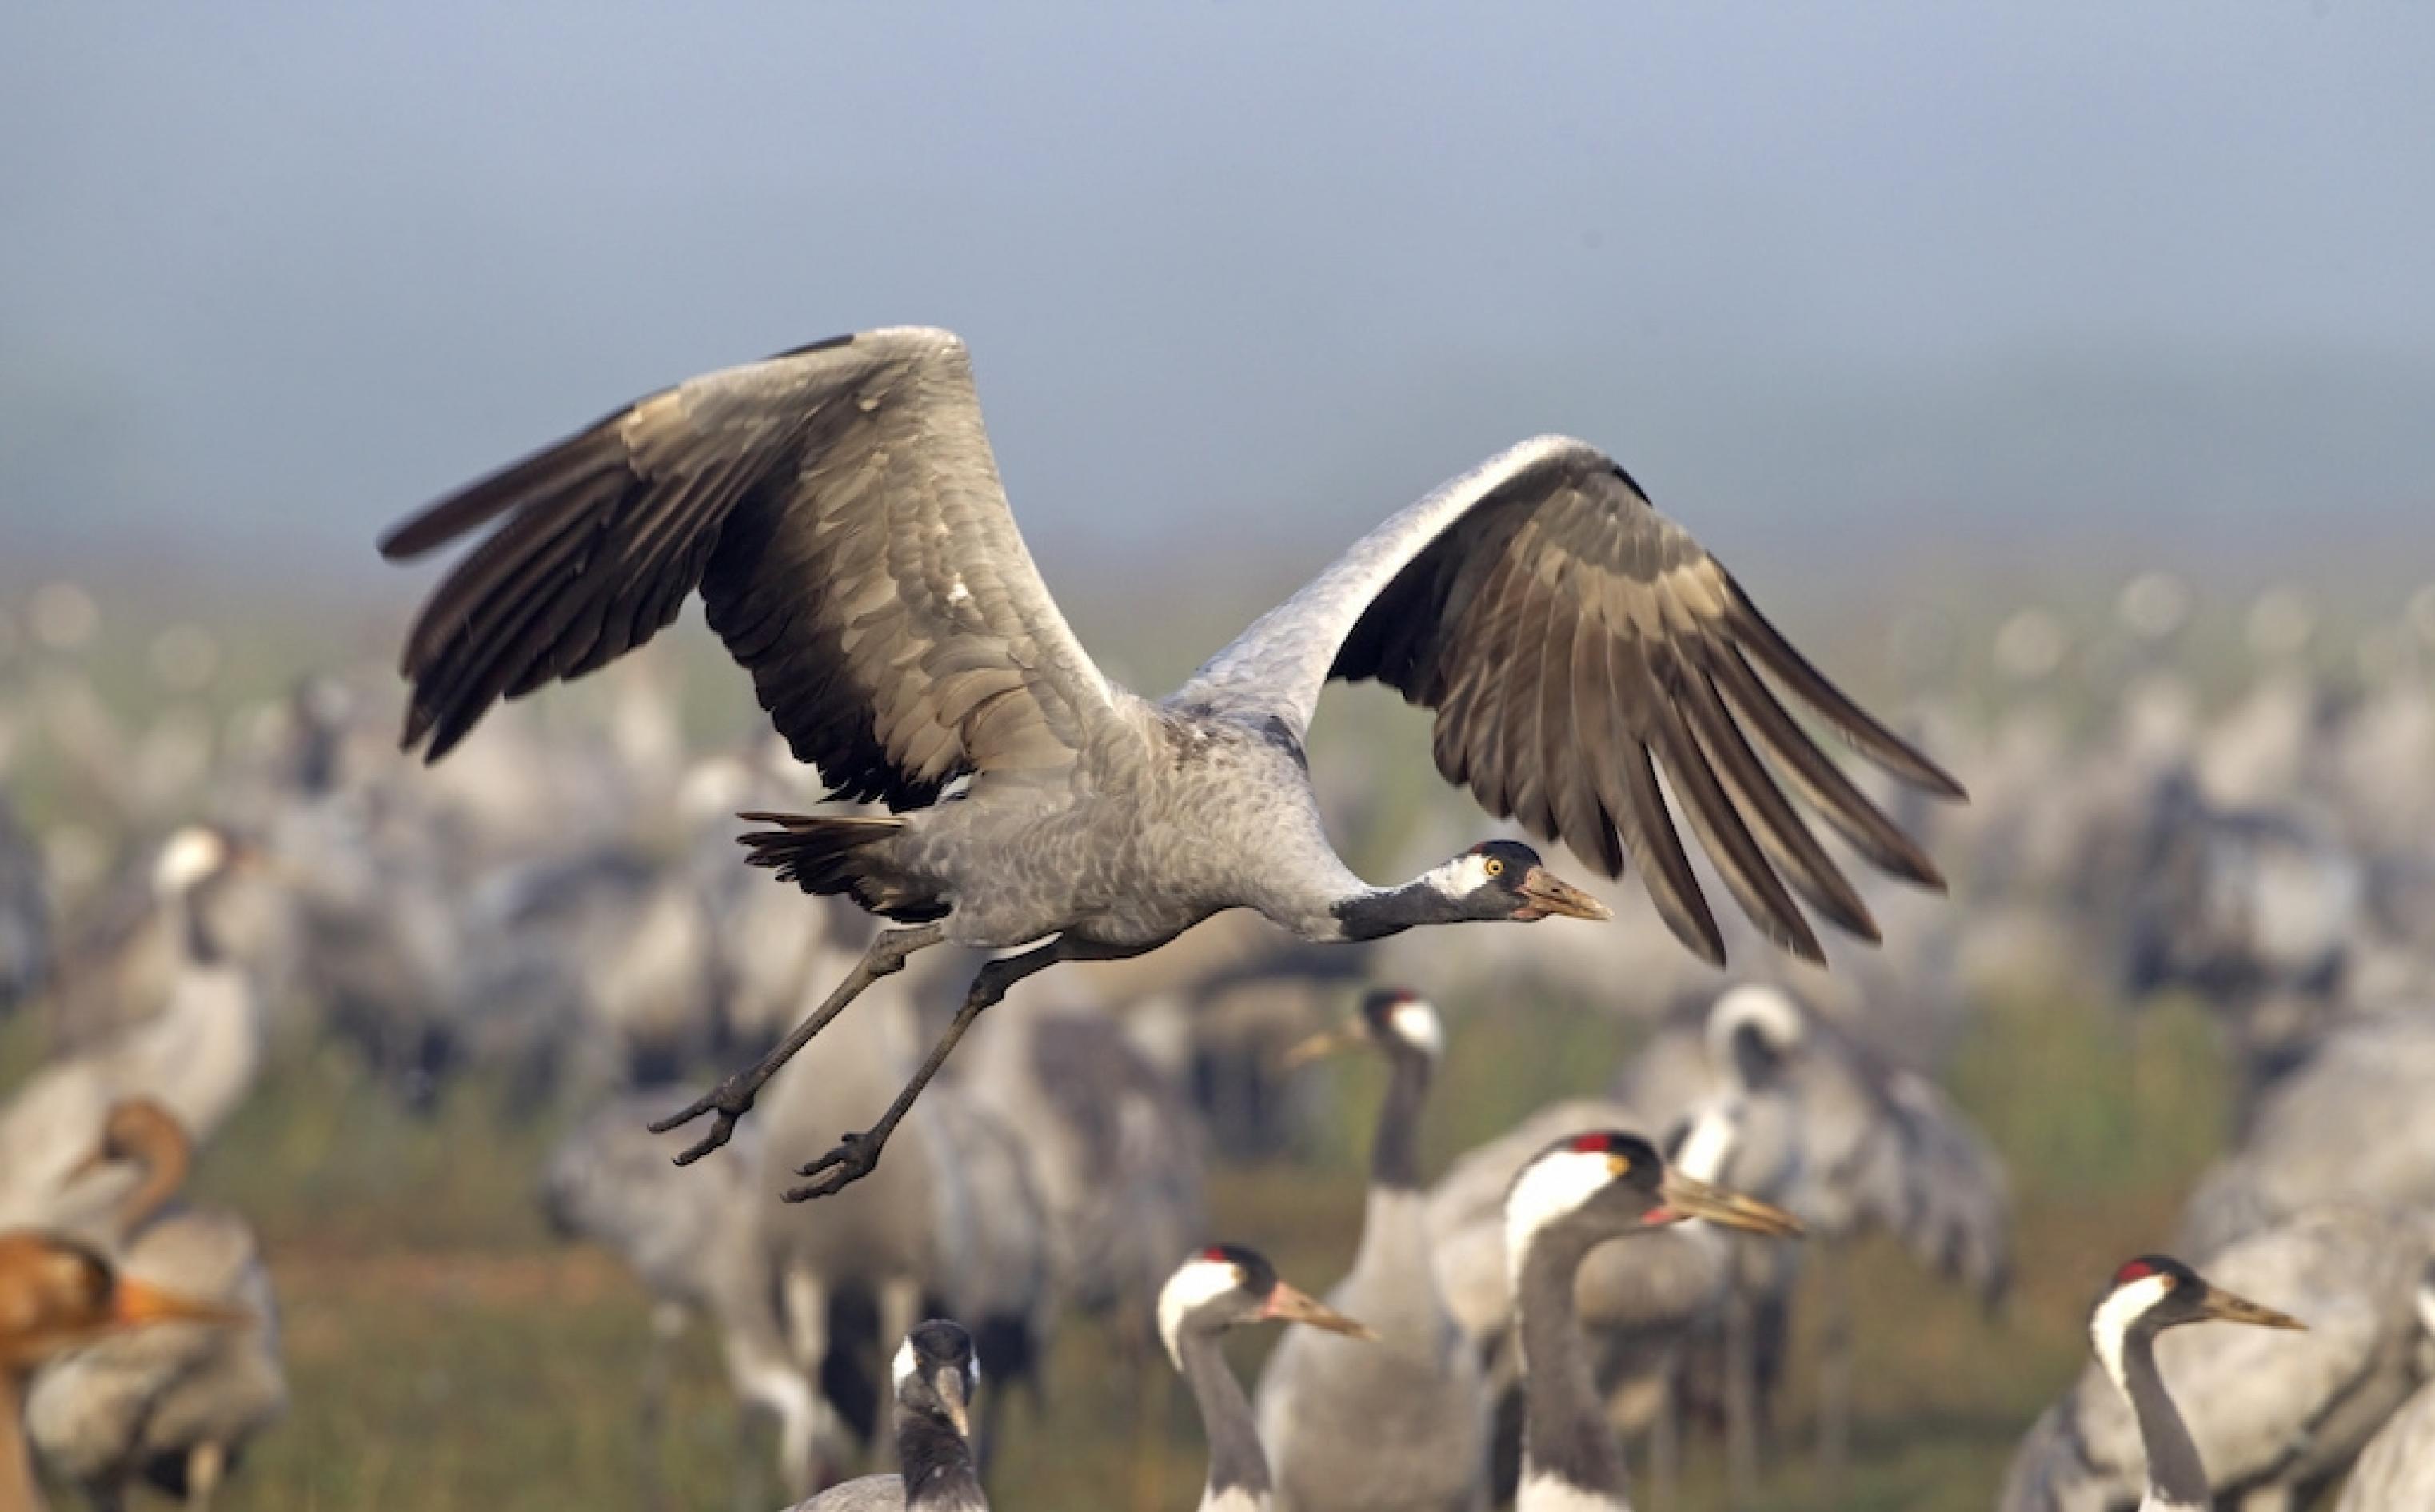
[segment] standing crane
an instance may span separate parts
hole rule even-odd
[[[919,1324],[908,1332],[891,1363],[900,1473],[867,1476],[836,1486],[800,1503],[793,1512],[989,1512],[971,1441],[970,1402],[980,1382],[980,1365],[971,1336],[957,1323],[935,1319]]]
[[[1574,1291],[1581,1263],[1597,1246],[1693,1217],[1777,1238],[1798,1236],[1801,1228],[1790,1215],[1752,1198],[1710,1185],[1668,1167],[1654,1147],[1633,1134],[1595,1129],[1560,1141],[1521,1170],[1508,1196],[1506,1236],[1524,1381],[1524,1450],[1516,1512],[1630,1512],[1622,1452],[1596,1388]]]
[[[2088,1326],[2097,1358],[2135,1416],[2146,1469],[2147,1490],[2140,1503],[2141,1512],[2210,1506],[2215,1493],[2196,1446],[2167,1391],[2155,1356],[2156,1337],[2164,1329],[2214,1319],[2279,1330],[2305,1331],[2305,1325],[2291,1316],[2246,1299],[2206,1281],[2188,1266],[2167,1256],[2149,1255],[2128,1261],[2116,1270]]]
[[[22,1434],[23,1391],[29,1373],[56,1355],[127,1330],[176,1321],[234,1326],[244,1315],[220,1305],[165,1292],[118,1273],[99,1252],[61,1236],[30,1230],[0,1232],[0,1512],[41,1512],[45,1503],[36,1484]]]
[[[1375,1340],[1369,1329],[1285,1282],[1266,1258],[1240,1246],[1216,1245],[1195,1253],[1169,1277],[1158,1298],[1159,1328],[1170,1359],[1193,1393],[1211,1452],[1200,1512],[1269,1512],[1273,1484],[1252,1408],[1218,1345],[1223,1334],[1236,1326],[1269,1320],[1298,1322],[1357,1339]]]
[[[191,1164],[192,1144],[173,1115],[158,1102],[138,1098],[114,1105],[88,1165],[130,1164],[140,1176],[116,1206],[112,1250],[122,1274],[248,1314],[252,1328],[163,1328],[99,1341],[53,1362],[35,1377],[26,1399],[26,1430],[43,1465],[81,1486],[95,1507],[122,1507],[136,1486],[148,1479],[181,1497],[193,1512],[205,1510],[247,1443],[285,1412],[288,1389],[280,1358],[276,1300],[253,1229],[233,1212],[183,1206],[178,1200]]]
[[[2246,1238],[2202,1261],[2213,1283],[2245,1295],[2281,1297],[2305,1311],[2309,1330],[2302,1335],[2237,1329],[2179,1332],[2159,1346],[2160,1368],[2173,1383],[2215,1497],[2240,1497],[2245,1506],[2305,1506],[2338,1479],[2422,1380],[2425,1335],[2416,1291],[2435,1234],[2423,1217],[2333,1203]],[[2149,1481],[2141,1414],[2116,1384],[2101,1349],[2075,1384],[2043,1414],[2017,1449],[1997,1504],[2000,1512],[2072,1512],[2095,1505],[2129,1505]]]
[[[1061,962],[1139,956],[1224,909],[1250,908],[1311,942],[1371,940],[1428,924],[1611,916],[1518,841],[1487,841],[1398,886],[1364,884],[1327,841],[1308,773],[1303,740],[1327,681],[1377,679],[1434,712],[1438,770],[1490,810],[1619,874],[1628,854],[1675,936],[1714,962],[1724,944],[1659,792],[1658,765],[1738,903],[1777,945],[1816,961],[1822,949],[1794,895],[1846,932],[1874,939],[1874,920],[1761,759],[1875,866],[1926,885],[1942,885],[1932,863],[1799,726],[1762,673],[1903,783],[1952,798],[1960,785],[1840,693],[1771,627],[1719,562],[1654,508],[1619,464],[1583,441],[1544,437],[1507,450],[1392,517],[1157,703],[1117,688],[1085,654],[1031,562],[997,479],[963,343],[944,331],[903,327],[839,337],[665,389],[427,507],[383,539],[384,556],[409,559],[496,523],[436,589],[408,634],[400,668],[411,686],[403,743],[438,761],[497,702],[597,668],[650,639],[694,591],[798,758],[816,765],[837,799],[881,799],[891,814],[756,815],[750,858],[814,894],[845,895],[891,921],[835,991],[772,1050],[665,1123],[714,1119],[686,1160],[721,1145],[768,1077],[872,983],[937,943],[1024,951],[982,965],[954,1020],[880,1120],[804,1165],[793,1200],[833,1193],[872,1171],[895,1126],[973,1021],[1017,982]]]
[[[1450,1314],[1433,1268],[1419,1160],[1420,1125],[1427,1088],[1444,1047],[1443,1026],[1434,1007],[1408,990],[1380,989],[1364,996],[1356,1027],[1306,1040],[1288,1058],[1301,1061],[1360,1043],[1376,1047],[1390,1062],[1390,1085],[1376,1123],[1362,1232],[1352,1272],[1326,1295],[1328,1305],[1361,1318],[1379,1337],[1367,1345],[1316,1333],[1289,1332],[1268,1359],[1257,1391],[1260,1434],[1274,1463],[1278,1505],[1287,1512],[1475,1512],[1487,1506],[1488,1402],[1477,1355]]]

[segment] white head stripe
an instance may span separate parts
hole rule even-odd
[[[901,1392],[907,1382],[918,1372],[918,1362],[909,1335],[900,1346],[893,1358],[891,1366],[891,1380],[896,1389]]]
[[[1441,1019],[1433,1005],[1423,1000],[1413,999],[1398,1003],[1390,1010],[1389,1021],[1393,1031],[1398,1037],[1432,1057],[1442,1056],[1444,1044],[1444,1034]]]
[[[216,832],[198,826],[187,826],[176,831],[163,848],[156,862],[153,877],[155,888],[164,895],[183,893],[216,870],[227,860],[227,845]]]
[[[1577,1151],[1566,1147],[1544,1156],[1522,1170],[1509,1194],[1506,1206],[1508,1269],[1517,1268],[1533,1237],[1545,1228],[1578,1211],[1615,1179],[1606,1151]]]
[[[1158,1315],[1160,1333],[1172,1362],[1181,1369],[1180,1331],[1186,1315],[1213,1299],[1242,1285],[1242,1276],[1231,1262],[1195,1258],[1179,1268],[1163,1287],[1159,1299]]]
[[[1721,1067],[1731,1066],[1731,1043],[1735,1033],[1745,1027],[1753,1028],[1771,1048],[1781,1052],[1800,1043],[1806,1028],[1800,1009],[1787,993],[1771,984],[1740,984],[1722,994],[1712,1005],[1706,1023],[1705,1041],[1710,1057]]]
[[[1492,858],[1475,853],[1465,853],[1425,873],[1423,880],[1436,890],[1449,897],[1466,896],[1488,886],[1491,881],[1488,866]]]
[[[2162,1272],[2139,1279],[2116,1289],[2098,1307],[2090,1322],[2090,1336],[2101,1363],[2117,1388],[2128,1398],[2122,1357],[2128,1332],[2137,1319],[2163,1299],[2175,1284],[2173,1278]]]
[[[1689,1129],[1670,1164],[1684,1176],[1712,1184],[1721,1181],[1739,1140],[1739,1105],[1718,1101],[1706,1104],[1694,1114]]]

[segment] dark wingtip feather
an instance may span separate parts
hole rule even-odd
[[[1966,801],[1967,792],[1949,773],[1866,712],[1815,667],[1763,614],[1738,582],[1728,572],[1723,576],[1729,592],[1730,618],[1736,639],[1804,702],[1833,725],[1856,750],[1908,787],[1942,799]]]

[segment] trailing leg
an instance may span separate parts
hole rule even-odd
[[[876,1124],[862,1132],[845,1134],[836,1148],[799,1168],[799,1175],[820,1178],[784,1193],[785,1201],[794,1202],[832,1194],[874,1171],[888,1139],[975,1021],[1018,982],[1062,960],[1083,958],[1081,952],[1060,937],[1020,954],[990,961],[980,968],[961,1007],[911,1079]]]
[[[723,1079],[716,1088],[681,1111],[648,1125],[652,1133],[666,1133],[707,1114],[717,1115],[710,1130],[695,1144],[675,1157],[676,1164],[688,1164],[728,1143],[737,1121],[751,1108],[758,1090],[871,984],[900,970],[912,953],[939,942],[944,936],[944,924],[933,922],[883,931],[828,999],[763,1058]]]

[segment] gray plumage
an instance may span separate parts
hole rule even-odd
[[[2189,1253],[2207,1253],[2320,1202],[2349,1201],[2435,1211],[2435,1017],[2421,1011],[2351,1021],[2326,1038],[2300,1064],[2262,1091],[2241,1145],[2211,1166],[2185,1206],[2178,1242]]]
[[[884,800],[897,816],[782,816],[751,839],[754,859],[816,893],[843,893],[900,922],[790,1040],[689,1110],[718,1118],[696,1152],[715,1148],[770,1073],[870,982],[934,942],[1033,950],[984,967],[938,1052],[879,1123],[805,1168],[818,1196],[868,1174],[896,1122],[972,1020],[1021,978],[1061,961],[1139,954],[1226,908],[1250,907],[1313,941],[1375,937],[1423,924],[1604,911],[1546,873],[1524,847],[1494,885],[1465,857],[1400,888],[1365,885],[1327,843],[1301,746],[1324,682],[1376,679],[1435,712],[1437,765],[1495,814],[1568,843],[1613,876],[1629,853],[1675,934],[1713,960],[1723,946],[1659,793],[1659,764],[1735,897],[1776,942],[1814,959],[1820,949],[1793,894],[1844,929],[1874,936],[1867,910],[1792,807],[1767,764],[1873,864],[1932,885],[1935,868],[1794,722],[1762,673],[1904,782],[1958,797],[1953,781],[1849,701],[1770,627],[1729,575],[1594,447],[1552,437],[1517,445],[1394,516],[1155,705],[1114,687],[1077,643],[1025,550],[995,472],[962,343],[945,332],[901,328],[849,336],[679,384],[433,506],[384,540],[385,555],[408,558],[497,522],[434,593],[406,642],[406,745],[444,755],[494,702],[603,665],[656,634],[693,591],[799,759],[816,765],[837,798]]]
[[[2352,1206],[2321,1208],[2242,1240],[2198,1263],[2210,1280],[2244,1296],[2270,1300],[2306,1320],[2307,1333],[2285,1335],[2246,1329],[2180,1330],[2158,1343],[2158,1366],[2183,1414],[2216,1494],[2281,1490],[2298,1505],[2341,1472],[2422,1378],[2421,1328],[2413,1295],[2429,1251],[2426,1221]],[[1999,1503],[2000,1512],[2095,1512],[2134,1502],[2146,1486],[2145,1456],[2131,1408],[2098,1365],[2093,1363],[2032,1428],[2015,1453]]]
[[[811,1486],[820,1435],[832,1425],[808,1372],[795,1361],[778,1307],[778,1280],[760,1219],[763,1207],[749,1181],[750,1163],[740,1160],[691,1179],[668,1164],[665,1142],[648,1133],[645,1125],[678,1101],[664,1092],[633,1094],[606,1103],[581,1121],[555,1148],[544,1174],[541,1197],[554,1228],[607,1247],[632,1269],[657,1308],[669,1309],[679,1329],[686,1316],[706,1316],[718,1334],[722,1360],[738,1403],[768,1413],[779,1424],[779,1472],[790,1494],[803,1495]],[[665,1392],[673,1332],[655,1317],[650,1358],[642,1380],[639,1405],[647,1426],[656,1421]],[[645,1453],[656,1454],[655,1435],[646,1434]],[[746,1152],[757,1149],[758,1138],[747,1138]]]
[[[2435,1383],[2421,1386],[2377,1432],[2354,1466],[2335,1512],[2412,1512],[2435,1505]],[[2417,1297],[2421,1319],[2430,1333],[2435,1333],[2435,1268],[2431,1268],[2422,1279]]]
[[[1179,1255],[1205,1228],[1203,1140],[1188,1103],[1128,1040],[1123,1028],[1103,1010],[1080,1005],[1042,1004],[992,1022],[969,1056],[969,1094],[1019,1135],[1047,1222],[1047,1237],[1059,1291],[1067,1304],[1091,1314],[1116,1314],[1130,1336],[1148,1341],[1155,1296]]]
[[[1377,1120],[1363,1226],[1352,1271],[1324,1296],[1328,1305],[1360,1319],[1378,1334],[1374,1343],[1309,1332],[1288,1332],[1263,1367],[1255,1398],[1261,1437],[1271,1461],[1277,1506],[1288,1512],[1467,1512],[1487,1507],[1488,1402],[1477,1353],[1449,1312],[1434,1274],[1416,1155],[1425,1091],[1443,1050],[1443,1031],[1434,1008],[1407,992],[1373,992],[1364,1001],[1356,1036],[1389,1059],[1390,1083]]]
[[[51,913],[45,870],[40,850],[21,826],[4,790],[0,792],[0,1015],[35,995],[45,985],[51,970]]]
[[[1484,1355],[1511,1354],[1502,1349],[1511,1321],[1511,1289],[1505,1250],[1505,1202],[1516,1175],[1560,1136],[1586,1128],[1632,1127],[1641,1122],[1632,1110],[1615,1102],[1572,1098],[1539,1110],[1510,1130],[1459,1156],[1428,1192],[1425,1221],[1441,1292],[1458,1324]],[[1513,1375],[1510,1366],[1499,1377]]]

